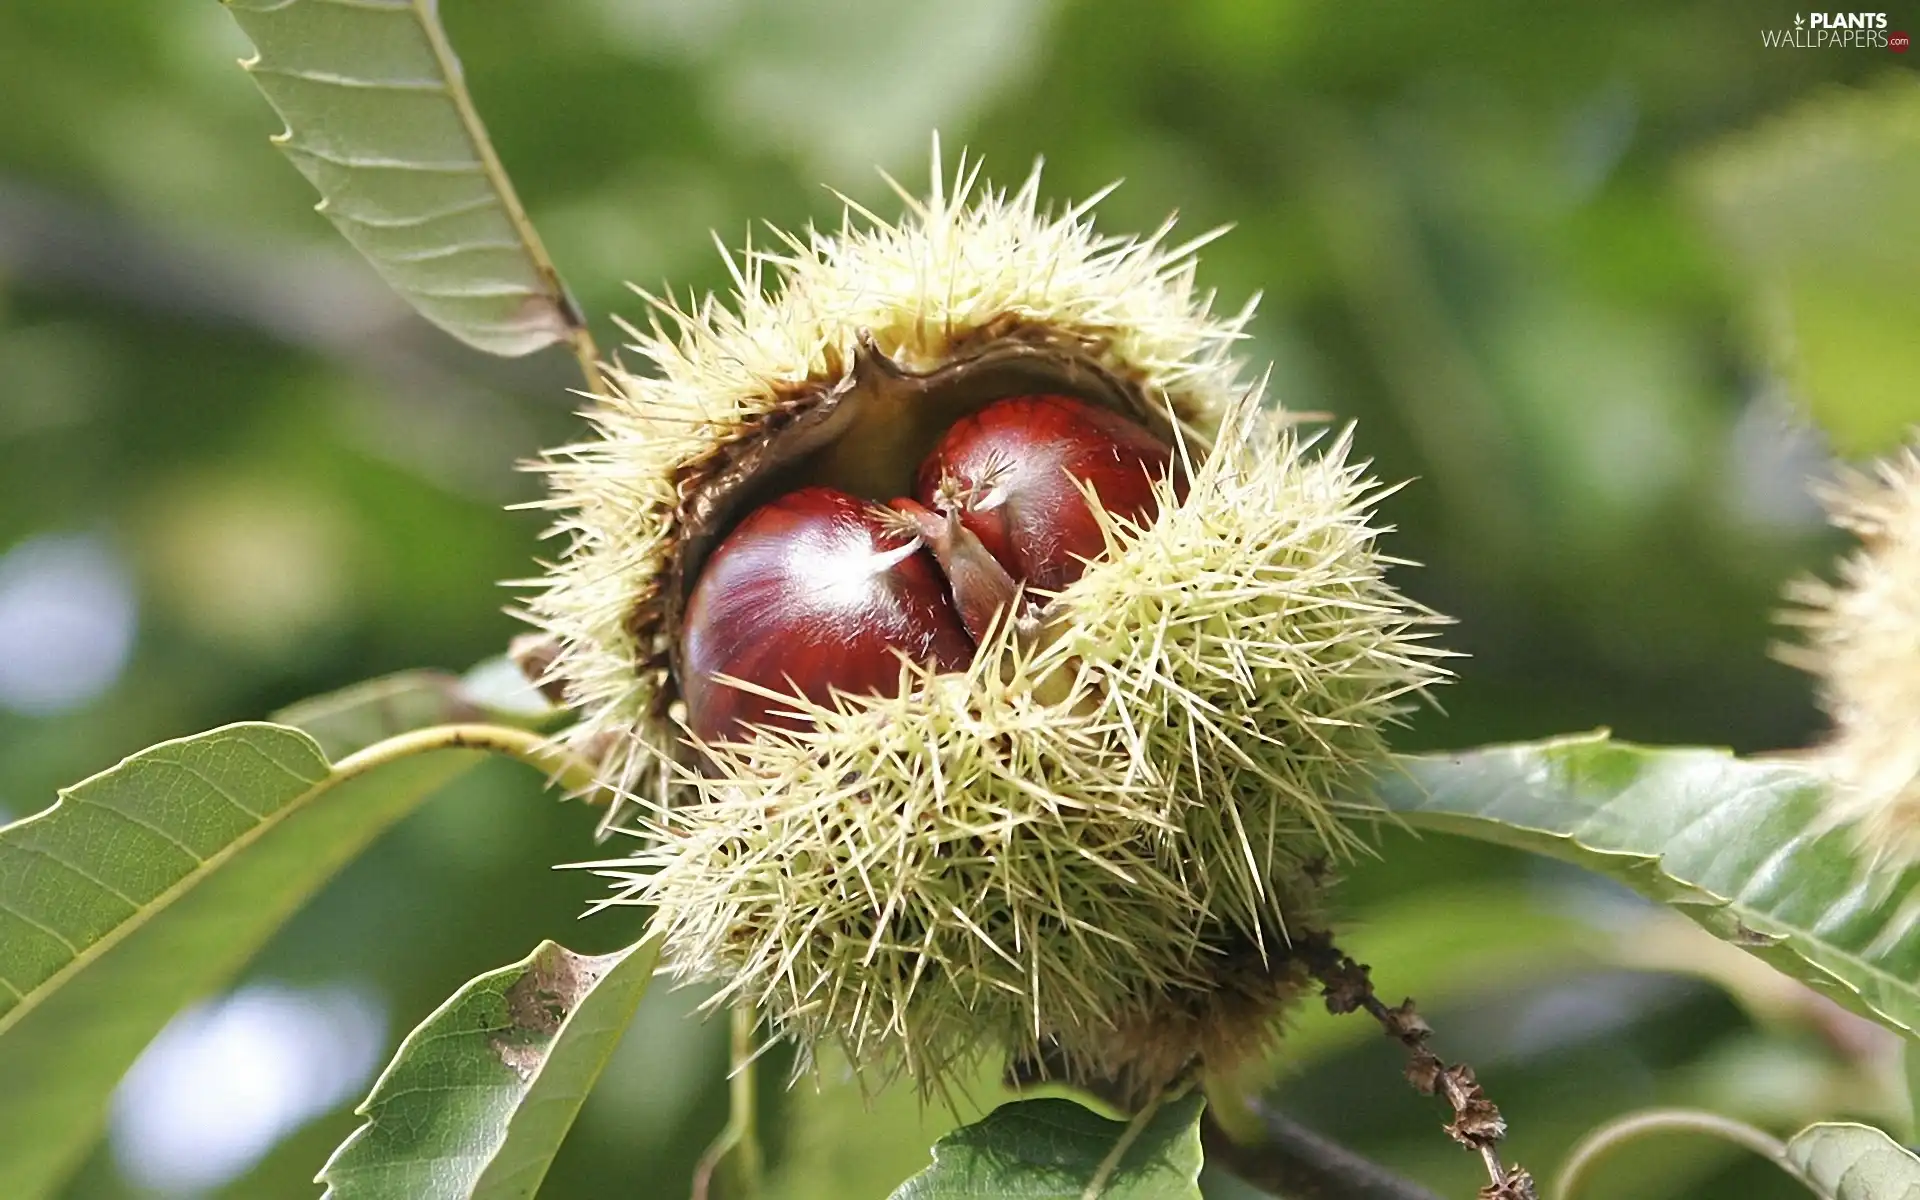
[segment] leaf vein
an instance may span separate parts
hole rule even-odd
[[[58,931],[8,903],[0,902],[0,912],[4,912],[15,917],[24,923],[54,939],[72,955],[76,956],[82,951]],[[61,862],[62,867],[69,865]]]
[[[497,204],[497,198],[490,192],[485,195],[437,210],[403,217],[370,217],[336,210],[323,200],[322,209],[332,219],[371,228],[382,229],[419,227],[441,220],[491,208]]]
[[[137,817],[125,810],[102,802],[80,793],[76,793],[68,797],[69,801],[112,815],[158,836],[191,858],[196,865],[204,865],[206,858],[192,847],[158,824]]]
[[[257,61],[247,69],[253,74],[295,79],[328,86],[357,90],[387,90],[415,93],[447,93],[446,81],[439,79],[377,79],[314,69],[274,66]]]
[[[388,254],[383,257],[392,262],[415,263],[426,262],[455,257],[465,253],[500,250],[521,253],[524,249],[519,242],[504,240],[477,240],[473,241],[451,243],[444,246],[412,252]]]
[[[156,765],[164,764],[172,766],[200,782],[206,789],[249,817],[257,824],[264,821],[268,814],[256,811],[248,807],[227,789],[197,767],[189,764],[183,760],[157,759]]]
[[[282,146],[286,152],[301,155],[339,167],[352,170],[390,170],[440,174],[485,174],[484,164],[476,160],[455,160],[440,162],[390,158],[373,155],[340,154],[292,141],[289,135],[283,135]]]
[[[95,876],[84,867],[61,858],[46,848],[28,843],[14,843],[16,849],[40,856],[138,910],[141,904]],[[31,920],[25,914],[16,912],[23,919]]]
[[[543,297],[547,294],[543,290],[519,284],[497,283],[481,283],[467,286],[454,286],[434,288],[408,286],[403,289],[413,295],[436,299],[478,299],[507,298],[516,296]]]

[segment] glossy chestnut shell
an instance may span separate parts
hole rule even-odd
[[[706,743],[744,738],[753,726],[804,727],[779,699],[727,682],[725,677],[828,705],[834,692],[893,696],[901,684],[902,658],[943,672],[967,669],[979,643],[1008,611],[1026,621],[1045,596],[1076,580],[1107,543],[1082,487],[1090,488],[1106,512],[1142,524],[1157,514],[1157,483],[1178,470],[1171,446],[1125,416],[1072,396],[1049,393],[1010,395],[958,417],[917,465],[914,496],[884,505],[829,486],[802,486],[756,507],[709,553],[684,607],[678,665],[688,727]],[[1184,476],[1175,475],[1176,494],[1184,495]]]
[[[1149,522],[1158,512],[1155,484],[1175,469],[1172,447],[1126,417],[1065,394],[1007,396],[955,422],[918,469],[914,498],[930,508],[958,511],[961,522],[1014,577],[1032,591],[1053,592],[1073,582],[1105,547],[1105,539],[1079,484],[1089,485],[1109,513],[1135,523]],[[1176,494],[1184,495],[1184,477],[1176,477]]]
[[[683,628],[683,691],[690,731],[705,741],[738,740],[750,723],[798,729],[802,723],[782,713],[782,702],[723,682],[722,675],[829,704],[832,692],[895,695],[905,658],[945,671],[966,669],[975,648],[951,603],[939,568],[909,527],[875,503],[831,488],[810,487],[783,495],[753,511],[724,539],[710,558],[688,601]]]

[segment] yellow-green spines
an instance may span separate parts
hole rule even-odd
[[[530,607],[560,645],[555,670],[580,714],[579,744],[605,748],[607,783],[631,801],[637,854],[596,866],[621,882],[616,900],[652,905],[672,971],[719,984],[721,999],[754,1003],[805,1045],[834,1040],[860,1068],[904,1068],[931,1089],[972,1056],[992,1052],[1150,1090],[1202,1058],[1259,1049],[1279,1007],[1301,986],[1286,939],[1322,921],[1325,869],[1352,849],[1372,811],[1345,797],[1384,752],[1382,729],[1443,673],[1428,639],[1438,619],[1387,584],[1371,508],[1384,492],[1351,460],[1345,435],[1304,443],[1228,356],[1246,314],[1219,321],[1194,289],[1191,249],[1097,235],[1083,206],[1046,218],[1033,180],[1013,195],[938,190],[897,226],[879,223],[745,258],[735,308],[699,304],[641,342],[658,375],[626,376],[593,413],[601,439],[550,456],[568,552]],[[674,754],[680,734],[658,704],[671,694],[671,563],[686,537],[687,496],[769,421],[792,421],[809,388],[835,381],[867,348],[922,373],[1005,336],[1069,348],[1181,438],[1185,499],[1165,482],[1157,517],[1141,527],[1101,514],[1107,550],[1045,607],[1039,631],[1002,626],[966,672],[936,675],[906,667],[898,696],[784,702],[812,719],[806,731]]]
[[[1306,455],[1282,422],[1248,400],[1234,406],[1215,452],[1196,468],[1188,498],[1143,529],[1109,521],[1109,552],[1048,606],[1051,639],[1031,653],[1006,637],[987,645],[967,675],[919,676],[896,698],[848,698],[834,707],[794,702],[815,719],[810,732],[714,749],[716,768],[682,773],[695,801],[652,811],[642,823],[649,843],[630,863],[610,867],[634,902],[653,904],[674,970],[757,1004],[807,1042],[835,1038],[856,1064],[899,1063],[924,1082],[983,1049],[1059,1059],[1084,1075],[1137,1073],[1135,1062],[1115,1061],[1115,1028],[1164,1028],[1169,998],[1213,992],[1228,944],[1284,960],[1288,930],[1319,919],[1318,871],[1354,841],[1347,823],[1368,813],[1339,799],[1382,752],[1381,731],[1409,694],[1439,678],[1424,637],[1432,618],[1385,585],[1366,509],[1378,492],[1346,458],[1344,439]],[[1215,1035],[1196,1029],[1194,1053]]]

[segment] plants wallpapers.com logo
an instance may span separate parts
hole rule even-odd
[[[1883,49],[1903,54],[1910,47],[1910,37],[1906,33],[1889,29],[1888,13],[1878,12],[1823,13],[1795,13],[1793,26],[1762,30],[1762,44],[1768,48],[1820,49]]]

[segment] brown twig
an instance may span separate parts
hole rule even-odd
[[[1450,1136],[1482,1157],[1490,1183],[1479,1191],[1480,1200],[1538,1200],[1533,1177],[1520,1166],[1506,1167],[1502,1162],[1496,1146],[1506,1133],[1505,1119],[1479,1086],[1470,1065],[1447,1065],[1425,1045],[1432,1032],[1409,998],[1396,1007],[1387,1006],[1376,995],[1367,968],[1340,951],[1326,933],[1305,936],[1296,945],[1296,950],[1321,985],[1328,1010],[1337,1015],[1364,1009],[1380,1023],[1387,1035],[1400,1042],[1410,1053],[1405,1077],[1422,1094],[1443,1096],[1453,1110],[1454,1119],[1445,1126]]]

